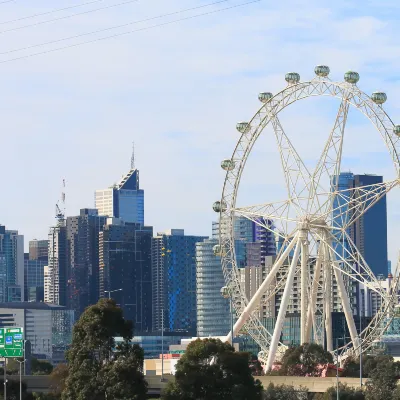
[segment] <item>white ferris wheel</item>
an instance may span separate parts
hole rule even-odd
[[[344,314],[350,338],[341,350],[349,353],[357,354],[368,349],[383,333],[390,323],[397,300],[397,290],[398,280],[396,276],[391,291],[387,291],[373,273],[349,235],[349,227],[393,188],[400,184],[400,125],[394,125],[382,106],[388,97],[382,92],[375,92],[370,97],[358,88],[359,73],[352,71],[345,73],[343,82],[334,82],[329,79],[329,67],[320,65],[315,68],[315,78],[301,83],[299,73],[286,73],[287,86],[276,95],[266,92],[258,94],[262,105],[250,121],[237,123],[237,130],[242,134],[231,157],[222,161],[221,166],[226,174],[221,200],[214,203],[213,208],[220,216],[220,228],[219,245],[215,246],[214,253],[220,255],[226,284],[225,290],[229,292],[237,319],[232,331],[234,336],[243,331],[251,335],[261,348],[261,356],[265,361],[268,370],[287,348],[280,340],[283,326],[294,285],[300,298],[300,343],[314,342],[325,346],[328,351],[334,351],[332,327],[332,313],[337,306]],[[396,179],[388,182],[342,190],[338,186],[338,176],[340,172],[346,123],[350,105],[354,107],[367,117],[381,135],[394,164]],[[340,103],[336,117],[314,171],[308,169],[285,132],[279,119],[280,112],[297,101],[314,96],[331,96],[339,99]],[[243,171],[254,144],[268,125],[272,126],[280,156],[288,197],[282,201],[246,206],[237,206],[237,197]],[[275,260],[266,277],[252,298],[247,299],[240,281],[240,272],[235,253],[234,221],[238,216],[246,218],[279,236],[281,245]],[[360,284],[372,291],[379,300],[380,308],[366,328],[359,334],[356,328],[351,302],[351,288]],[[268,330],[260,320],[259,308],[279,292],[281,296],[274,327]],[[231,341],[231,331],[226,339]]]

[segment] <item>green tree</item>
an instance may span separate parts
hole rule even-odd
[[[43,360],[39,360],[35,358],[31,358],[31,367],[32,375],[50,375],[53,370],[53,365],[47,361]]]
[[[170,382],[162,395],[162,399],[167,400],[206,400],[210,399],[227,400],[257,400],[262,398],[262,387],[261,383],[253,378],[249,364],[249,353],[235,353],[232,346],[215,339],[209,339],[201,340],[199,339],[189,344],[185,353],[177,364],[175,378],[175,382]]]
[[[397,372],[397,376],[400,376],[400,362],[393,363],[393,357],[389,355],[379,355],[377,356],[365,355],[362,357],[363,373],[363,377],[366,378],[370,377],[371,372],[375,370],[379,364],[383,364],[392,363],[394,368]],[[348,357],[345,361],[343,367],[344,371],[342,372],[344,377],[360,377],[360,368],[359,357]]]
[[[293,400],[308,399],[308,389],[304,388],[296,389],[292,386],[286,385],[275,385],[272,383],[270,383],[264,394],[264,400]]]
[[[282,366],[280,370],[280,375],[299,376],[319,376],[320,374],[318,367],[319,365],[323,365],[334,362],[333,361],[332,355],[321,346],[313,343],[309,344],[307,343],[300,346],[292,347],[288,348],[282,358]]]
[[[365,396],[362,390],[352,388],[346,385],[339,383],[339,396],[340,400],[364,400]],[[337,400],[337,391],[336,386],[328,389],[327,392],[318,396],[316,400]]]
[[[376,368],[371,371],[369,375],[369,379],[366,385],[366,400],[398,400],[399,398],[394,397],[397,386],[397,375],[396,364],[391,361],[385,363],[383,362],[377,364]]]
[[[74,326],[72,343],[70,348],[67,352],[68,372],[62,394],[62,400],[106,400],[106,398],[114,400],[141,400],[146,398],[147,386],[143,376],[143,351],[139,346],[129,344],[133,334],[132,322],[124,319],[122,311],[112,299],[102,299],[95,305],[88,307]],[[115,346],[114,337],[121,336],[124,340],[123,344],[117,347],[114,353]]]

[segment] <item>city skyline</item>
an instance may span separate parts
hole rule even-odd
[[[59,197],[63,177],[67,182],[67,215],[78,215],[80,208],[94,208],[93,191],[117,181],[129,168],[132,139],[137,143],[137,167],[141,170],[142,187],[146,192],[146,223],[161,231],[174,227],[184,229],[189,234],[210,236],[209,224],[214,218],[211,205],[221,194],[223,176],[219,162],[230,155],[237,138],[236,121],[249,119],[258,108],[257,93],[266,90],[276,92],[284,83],[284,73],[296,69],[302,77],[311,76],[315,65],[324,63],[330,66],[332,79],[341,80],[345,71],[351,68],[359,71],[363,89],[369,93],[381,87],[388,95],[387,110],[395,119],[400,117],[395,101],[399,93],[395,35],[397,28],[394,18],[399,12],[395,1],[385,2],[385,7],[365,6],[362,14],[354,7],[341,1],[332,5],[329,11],[313,0],[300,8],[291,0],[284,4],[259,4],[113,40],[39,57],[3,64],[5,74],[18,74],[20,81],[6,81],[3,90],[4,129],[9,133],[2,144],[6,163],[17,163],[16,168],[3,175],[3,186],[15,188],[0,199],[1,222],[11,229],[17,229],[28,240],[47,238],[47,228],[54,224],[54,205]],[[23,30],[7,33],[10,42],[4,51],[46,41],[46,37],[60,38],[155,15],[152,6],[157,5],[159,14],[202,4],[199,0],[133,4],[112,10],[107,14],[100,12],[54,24],[45,24],[34,30]],[[356,173],[377,173],[390,180],[392,170],[383,146],[376,146],[369,127],[367,141],[358,141],[357,150],[342,166]],[[295,127],[308,124],[314,116],[305,115],[301,109],[291,115],[288,132],[298,137],[318,137],[321,129],[328,130],[332,121],[324,109],[318,111],[318,124],[297,134]],[[389,257],[395,265],[399,245],[395,242],[400,233],[399,195],[395,191],[388,196],[389,240]],[[2,4],[2,15],[5,20],[52,9],[49,1],[39,1],[36,5]],[[354,141],[362,137],[367,121],[360,119],[353,124]],[[276,200],[282,198],[274,185],[279,184],[270,176],[269,188],[276,192]],[[158,119],[154,118],[154,103],[160,98],[164,105],[158,108]],[[25,185],[14,185],[23,173]],[[270,156],[261,145],[260,157]],[[29,207],[26,207],[26,193],[29,193]],[[363,155],[358,162],[354,158],[358,153]],[[171,45],[176,53],[171,59]],[[104,54],[117,62],[105,60]],[[309,44],[299,46],[305,38]],[[260,51],[260,36],[264,49]],[[193,94],[191,104],[186,100]],[[163,196],[173,191],[174,196]],[[256,159],[253,171],[258,169]]]

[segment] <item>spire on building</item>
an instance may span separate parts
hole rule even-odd
[[[133,141],[132,143],[132,149],[131,164],[131,168],[132,170],[135,169],[135,146]]]

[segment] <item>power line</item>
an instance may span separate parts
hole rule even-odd
[[[25,47],[12,50],[9,50],[4,52],[0,52],[0,55],[4,55],[21,51],[28,50],[34,48],[65,41],[81,37],[99,33],[124,27],[145,22],[170,16],[185,12],[192,11],[203,8],[218,4],[226,2],[230,0],[219,0],[207,4],[177,11],[157,16],[135,21],[128,23],[116,26],[85,33],[51,41]]]
[[[15,1],[16,0],[8,0],[0,2],[0,5],[3,4]]]
[[[46,12],[35,14],[28,16],[2,22],[0,22],[0,25],[19,21],[27,19],[45,15],[58,12],[80,7],[90,4],[95,3],[97,3],[104,0],[93,0],[91,1],[73,6],[71,6],[54,10]],[[14,0],[6,0],[8,1],[4,1],[4,3],[5,3],[12,1],[16,1]]]
[[[196,18],[203,16],[209,15],[228,10],[244,6],[262,1],[263,0],[253,0],[251,1],[232,6],[199,14],[187,17],[182,18],[175,20],[146,27],[141,28],[131,31],[116,34],[95,39],[88,41],[48,50],[23,56],[5,60],[0,61],[0,64],[8,63],[9,62],[32,57],[46,54],[67,49],[84,45],[104,40],[138,32],[152,29],[168,25],[179,22]]]
[[[130,0],[124,2],[106,6],[99,8],[69,15],[52,19],[22,26],[9,29],[2,31],[0,31],[0,34],[31,27],[40,25],[52,22],[70,18],[77,16],[91,13],[115,7],[132,3],[140,1],[141,0]]]

